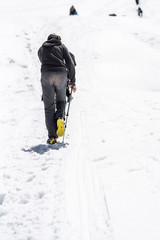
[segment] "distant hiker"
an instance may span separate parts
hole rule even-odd
[[[139,4],[139,0],[135,0],[137,5]]]
[[[70,9],[69,15],[78,15],[78,14],[74,6],[72,5]]]
[[[141,8],[140,7],[137,9],[138,15],[138,16],[142,17],[143,16],[143,12]]]
[[[38,56],[41,63],[41,81],[43,96],[44,107],[45,113],[45,121],[48,132],[48,137],[47,144],[53,144],[57,142],[57,138],[63,136],[65,131],[64,126],[65,113],[66,95],[66,89],[68,80],[67,76],[69,73],[70,80],[69,85],[74,92],[76,91],[75,78],[75,67],[72,58],[65,45],[61,41],[61,37],[55,34],[50,34],[47,39],[42,45],[38,51]]]

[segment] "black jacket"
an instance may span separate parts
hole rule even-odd
[[[38,51],[38,56],[41,63],[41,72],[49,71],[54,72],[67,72],[69,73],[69,77],[71,81],[72,85],[75,85],[75,68],[74,63],[70,54],[64,44],[62,44],[60,40],[55,38],[53,38],[49,40],[43,43],[43,44]]]

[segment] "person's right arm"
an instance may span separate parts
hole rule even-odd
[[[74,86],[76,85],[75,82],[76,81],[75,76],[75,67],[72,59],[69,53],[67,48],[64,46],[63,45],[64,49],[64,57],[69,73],[70,85]]]

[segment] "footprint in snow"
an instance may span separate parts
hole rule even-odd
[[[4,173],[3,176],[3,178],[8,179],[10,179],[11,178],[9,174]]]
[[[28,68],[28,66],[27,65],[23,65],[19,64],[20,67],[24,68]]]
[[[46,171],[49,167],[47,166],[45,166],[41,168],[42,171]]]
[[[20,202],[22,204],[27,204],[29,202],[30,196],[29,194],[25,194],[22,198]]]
[[[4,201],[5,195],[6,194],[0,194],[0,205],[2,205]]]
[[[44,197],[45,193],[42,191],[38,193],[37,198],[38,199],[42,199]]]
[[[35,175],[31,176],[30,176],[27,181],[28,182],[34,181],[33,180],[35,177]]]
[[[96,159],[93,160],[93,162],[96,162],[105,160],[107,157],[108,156],[103,156],[101,157],[100,157]]]
[[[1,210],[0,211],[0,217],[2,217],[6,215],[7,215],[7,211]]]
[[[15,60],[14,59],[10,59],[9,57],[8,62],[9,60],[9,64],[14,64],[15,62]]]
[[[30,52],[32,52],[31,45],[28,43],[26,47],[29,51]]]
[[[32,240],[32,237],[28,236],[30,237],[27,237],[27,240]]]

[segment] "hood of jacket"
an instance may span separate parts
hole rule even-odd
[[[42,46],[45,47],[59,46],[61,45],[61,41],[60,40],[55,38],[51,38],[51,39],[44,42]]]

